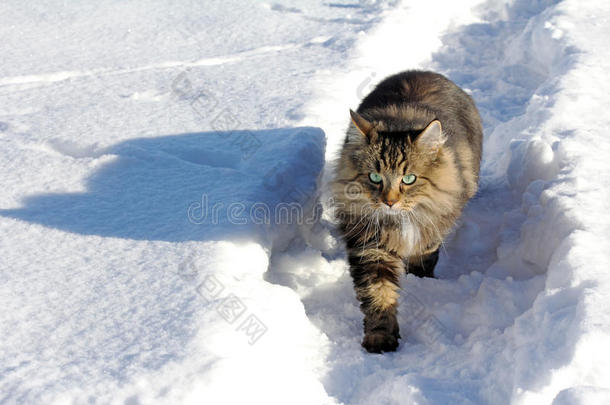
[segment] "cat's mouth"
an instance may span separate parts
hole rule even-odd
[[[378,210],[385,214],[390,215],[400,215],[405,213],[413,208],[411,204],[403,202],[397,202],[390,206],[384,203],[379,203]]]
[[[389,207],[387,204],[381,204],[381,208],[383,212],[389,215],[399,215],[402,211],[402,206],[398,203],[395,204]]]
[[[384,203],[381,203],[378,209],[381,214],[389,217],[396,218],[401,217],[407,215],[408,207],[401,203],[397,203],[391,206]]]

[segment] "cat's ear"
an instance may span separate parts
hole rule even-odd
[[[359,114],[350,109],[350,114],[352,122],[358,131],[364,136],[371,142],[375,141],[376,134],[373,124],[364,118]]]
[[[415,143],[418,147],[425,150],[434,151],[438,150],[445,142],[447,138],[443,133],[440,121],[434,120],[416,137]]]

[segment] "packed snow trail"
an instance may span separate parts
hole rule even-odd
[[[597,242],[608,245],[608,217],[602,207],[609,179],[603,156],[608,156],[608,142],[604,139],[601,85],[607,63],[599,53],[608,34],[600,20],[591,32],[586,19],[593,14],[608,17],[608,6],[591,5],[591,11],[572,2],[485,2],[476,7],[469,23],[441,33],[442,46],[434,48],[435,39],[422,38],[421,28],[436,27],[439,33],[456,20],[464,23],[463,4],[449,6],[436,2],[416,3],[404,2],[360,48],[360,58],[354,59],[351,76],[364,78],[360,84],[349,78],[335,87],[357,89],[343,98],[355,108],[363,82],[368,86],[388,75],[397,64],[441,71],[472,93],[482,113],[486,135],[480,192],[467,209],[456,232],[443,249],[435,280],[406,277],[399,318],[404,338],[398,352],[379,357],[367,355],[359,347],[361,315],[354,300],[349,277],[344,273],[337,282],[311,287],[303,298],[308,315],[335,344],[328,360],[334,365],[324,380],[328,393],[347,403],[547,403],[567,397],[572,402],[603,403],[608,397],[610,356],[603,344],[609,340],[608,315],[601,309],[608,298],[608,257]],[[344,122],[323,120],[327,105],[311,107],[329,135],[329,158],[341,143]],[[396,44],[396,38],[406,38],[403,48]],[[408,38],[417,38],[414,53]],[[343,105],[335,96],[328,103]],[[439,9],[446,20],[438,24]],[[299,274],[305,272],[302,258]]]
[[[606,403],[610,390],[610,360],[605,348],[610,337],[608,255],[608,144],[604,136],[609,121],[602,106],[608,103],[608,5],[601,2],[502,1],[313,3],[305,0],[280,3],[209,2],[187,6],[160,4],[144,10],[135,1],[65,5],[57,0],[33,6],[14,1],[0,5],[4,63],[0,67],[0,258],[0,403],[432,403]],[[274,218],[296,206],[310,216],[326,153],[325,180],[343,137],[348,113],[379,79],[406,68],[428,68],[445,74],[472,93],[482,113],[486,135],[481,187],[444,249],[435,280],[404,277],[399,319],[403,337],[399,351],[374,357],[360,349],[361,318],[340,244],[326,222],[304,225]]]

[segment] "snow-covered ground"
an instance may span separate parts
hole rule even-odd
[[[79,2],[6,0],[0,4],[0,185],[0,403],[410,404],[523,404],[610,404],[610,214],[610,144],[604,131],[609,127],[610,5],[603,1],[450,0],[245,2],[212,0],[207,2],[117,1]],[[325,182],[348,121],[348,112],[384,76],[410,68],[432,69],[445,74],[473,95],[485,122],[485,148],[480,190],[442,251],[436,279],[404,278],[399,317],[403,338],[397,352],[371,356],[360,347],[361,319],[340,242],[335,238],[327,211]]]

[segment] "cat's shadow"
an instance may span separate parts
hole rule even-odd
[[[271,130],[191,133],[128,140],[104,149],[80,148],[68,142],[51,142],[50,146],[58,152],[76,159],[88,159],[99,158],[108,160],[86,180],[86,191],[80,192],[35,194],[24,199],[20,208],[0,210],[0,215],[80,234],[143,240],[153,240],[175,242],[185,241],[220,240],[229,238],[252,237],[262,233],[263,229],[241,219],[247,212],[239,212],[241,207],[246,208],[254,202],[262,201],[271,205],[280,200],[283,193],[282,185],[264,183],[271,169],[279,164],[295,164],[283,161],[274,148],[279,136],[285,140],[287,133],[309,129],[280,128]],[[278,157],[274,160],[268,158],[272,154]],[[232,213],[230,207],[236,207]]]

